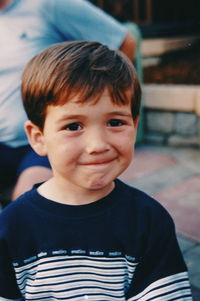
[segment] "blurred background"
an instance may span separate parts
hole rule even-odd
[[[170,0],[166,1],[152,0],[89,0],[93,3],[100,7],[105,11],[112,15],[117,19],[122,22],[131,21],[137,23],[142,31],[143,37],[147,38],[152,37],[164,36],[180,34],[189,34],[194,32],[198,33],[200,29],[199,12],[200,8],[200,4],[199,0],[193,0],[189,1],[183,0]]]

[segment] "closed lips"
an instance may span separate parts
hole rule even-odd
[[[116,159],[108,159],[110,160],[98,161],[92,162],[82,163],[82,165],[100,165],[107,164]]]

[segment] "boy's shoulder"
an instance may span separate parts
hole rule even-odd
[[[2,230],[8,228],[8,226],[15,226],[20,221],[22,217],[25,217],[28,212],[31,205],[32,201],[34,195],[37,195],[36,188],[34,188],[29,191],[25,193],[7,206],[7,207],[2,210],[0,214],[0,233],[1,231]]]
[[[117,179],[116,183],[118,192],[122,196],[126,198],[126,201],[133,205],[136,205],[142,208],[149,207],[157,208],[161,210],[164,209],[162,205],[155,199],[151,196],[145,192],[137,188],[118,179]]]
[[[127,211],[133,214],[133,213],[140,216],[140,215],[144,217],[145,216],[157,218],[162,218],[162,217],[172,222],[171,216],[170,215],[168,211],[155,199],[151,196],[149,195],[145,192],[141,190],[123,182],[121,180],[117,180],[117,189],[118,193],[117,194],[120,200],[121,206],[125,207]]]

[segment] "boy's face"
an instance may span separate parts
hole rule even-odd
[[[42,154],[47,154],[49,158],[53,171],[55,181],[66,183],[65,184],[66,189],[80,189],[87,191],[109,188],[113,184],[113,180],[121,174],[129,165],[132,159],[137,126],[137,122],[133,121],[130,104],[122,105],[113,104],[106,89],[97,103],[89,102],[82,104],[76,102],[78,98],[74,98],[62,106],[50,106],[48,107],[43,131],[40,138],[42,142]]]

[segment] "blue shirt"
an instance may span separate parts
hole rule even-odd
[[[16,147],[28,144],[23,126],[27,118],[22,104],[20,92],[21,73],[25,65],[34,55],[53,44],[69,40],[80,40],[97,41],[105,44],[112,49],[118,49],[122,43],[127,32],[127,29],[114,19],[95,6],[85,0],[14,0],[10,5],[0,12],[0,111],[0,142],[12,147]]]

